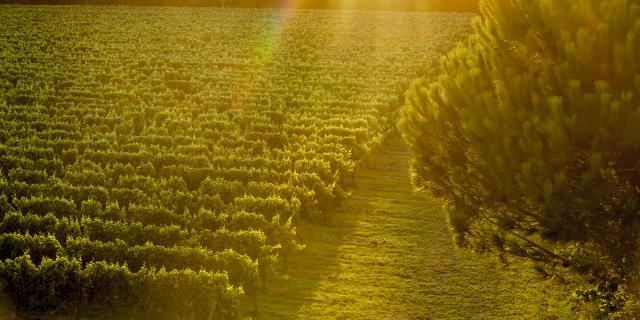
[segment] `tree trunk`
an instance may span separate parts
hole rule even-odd
[[[256,291],[252,296],[253,300],[254,308],[254,314],[257,316],[259,312],[258,307],[258,296]]]
[[[218,307],[222,296],[220,295],[213,305],[208,317],[208,320],[215,320],[218,311]]]

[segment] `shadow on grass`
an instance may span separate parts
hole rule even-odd
[[[242,312],[243,316],[250,316],[254,319],[296,319],[314,309],[322,308],[325,312],[324,306],[334,306],[338,309],[340,305],[349,303],[349,297],[339,293],[332,295],[321,294],[319,289],[324,286],[324,290],[334,287],[337,282],[345,283],[345,279],[336,279],[344,275],[344,252],[340,251],[341,247],[359,245],[353,243],[354,233],[364,226],[360,216],[373,212],[376,208],[376,202],[366,201],[370,197],[374,197],[370,192],[376,183],[375,179],[380,178],[380,170],[391,169],[398,171],[398,163],[390,163],[390,161],[398,161],[398,157],[389,156],[389,152],[403,152],[403,145],[397,136],[387,140],[371,159],[370,163],[358,168],[351,196],[336,207],[329,210],[326,221],[318,223],[304,223],[298,227],[298,235],[307,248],[290,258],[288,270],[267,283],[267,288],[259,295],[258,314],[253,313],[251,303],[243,303]],[[406,164],[400,164],[401,171],[406,169]],[[407,190],[411,189],[407,178]],[[304,313],[303,308],[308,310]]]
[[[273,276],[267,283],[267,288],[260,293],[258,299],[258,313],[252,312],[253,305],[248,301],[243,301],[241,311],[243,316],[250,316],[255,319],[295,319],[304,305],[325,304],[315,293],[323,282],[329,282],[340,272],[339,249],[354,231],[357,223],[351,215],[342,214],[343,205],[332,209],[326,221],[313,223],[304,222],[296,228],[301,241],[306,247],[300,252],[289,257],[287,270],[282,270],[279,275]]]

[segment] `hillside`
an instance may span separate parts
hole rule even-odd
[[[3,6],[0,14],[0,182],[0,278],[19,311],[69,314],[86,307],[126,310],[152,317],[235,318],[241,297],[255,299],[276,270],[301,247],[296,228],[304,221],[318,221],[348,194],[356,169],[370,158],[394,124],[395,113],[409,83],[452,46],[470,14],[147,7],[35,6]]]
[[[471,14],[442,13],[144,7],[57,6],[2,6],[0,12],[0,153],[0,280],[7,295],[9,314],[69,317],[187,319],[237,319],[253,314],[257,303],[258,317],[404,318],[531,315],[547,305],[524,285],[535,280],[528,271],[515,271],[453,248],[442,213],[427,195],[413,193],[407,179],[407,155],[397,138],[387,139],[393,131],[405,90],[415,78],[431,73],[431,64],[449,50],[468,29]]]

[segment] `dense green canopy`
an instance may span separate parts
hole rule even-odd
[[[580,294],[588,300],[599,302],[599,309],[606,313],[620,312],[633,294],[638,268],[640,223],[640,0],[486,0],[481,3],[481,17],[475,24],[476,33],[468,42],[450,53],[441,63],[442,74],[434,83],[418,82],[408,94],[407,105],[400,126],[414,153],[413,170],[416,185],[427,189],[447,203],[450,221],[459,244],[481,250],[493,250],[504,256],[520,256],[540,262],[545,272],[583,275],[595,287]]]

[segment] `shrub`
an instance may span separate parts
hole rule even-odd
[[[631,0],[487,0],[481,3],[481,17],[475,21],[475,34],[440,61],[441,74],[435,81],[419,80],[410,89],[399,126],[414,155],[412,170],[414,184],[431,192],[446,203],[450,224],[460,245],[496,252],[505,257],[518,256],[541,262],[547,271],[565,272],[582,275],[599,291],[609,291],[613,294],[582,294],[599,300],[603,313],[619,312],[629,300],[618,298],[629,288],[638,268],[640,227],[640,69],[640,2]]]

